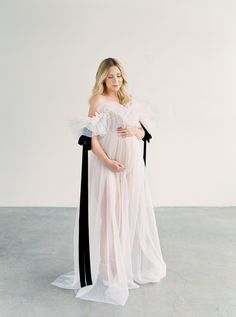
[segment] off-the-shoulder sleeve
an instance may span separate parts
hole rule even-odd
[[[106,134],[108,130],[108,113],[104,112],[96,112],[94,116],[93,117],[85,116],[83,117],[81,116],[74,119],[69,120],[69,126],[72,133],[74,137],[78,140],[81,135],[86,135],[84,136],[92,137],[98,135],[102,136]]]

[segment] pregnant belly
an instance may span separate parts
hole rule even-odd
[[[141,144],[142,146],[142,141],[138,140],[136,136],[122,137],[114,133],[105,135],[98,140],[109,158],[117,161],[125,165],[125,170],[127,171],[135,167],[139,164],[143,164],[143,154]]]

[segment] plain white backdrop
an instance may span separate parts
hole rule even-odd
[[[68,120],[79,114],[87,114],[89,97],[95,81],[95,74],[99,64],[105,57],[116,57],[123,65],[128,76],[130,94],[151,105],[156,116],[156,128],[147,150],[147,169],[155,206],[232,206],[236,204],[236,149],[235,145],[236,129],[236,21],[236,3],[230,0],[130,1],[81,1],[63,0],[13,1],[0,1],[1,68],[0,75],[1,84],[0,105],[0,206],[74,206],[78,204],[80,185],[81,147],[77,144],[68,127]]]

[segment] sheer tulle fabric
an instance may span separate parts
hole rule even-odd
[[[166,265],[163,259],[154,212],[153,205],[143,159],[143,141],[138,140],[136,136],[124,137],[119,136],[116,129],[120,127],[132,126],[141,127],[140,121],[151,134],[151,123],[137,101],[129,102],[127,107],[115,102],[100,105],[97,112],[93,118],[87,117],[70,122],[72,132],[77,140],[81,134],[97,135],[99,141],[109,158],[116,160],[124,164],[126,168],[123,172],[115,173],[110,170],[89,150],[89,232],[91,271],[93,284],[80,288],[78,249],[79,207],[77,208],[74,231],[74,270],[63,274],[56,278],[51,284],[62,288],[73,289],[76,297],[81,299],[120,305],[124,305],[128,299],[129,289],[137,288],[142,284],[159,281],[166,276]]]

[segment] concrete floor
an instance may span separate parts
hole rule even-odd
[[[0,215],[0,317],[72,317],[76,316],[117,317],[212,317],[223,316],[232,317],[236,316],[236,208],[214,208],[198,207],[156,208],[156,217],[163,255],[167,265],[167,275],[160,283],[146,284],[137,289],[130,290],[129,298],[125,306],[121,306],[85,301],[74,297],[74,290],[66,290],[58,288],[50,284],[58,275],[73,270],[73,233],[76,208],[65,208],[1,207]]]

